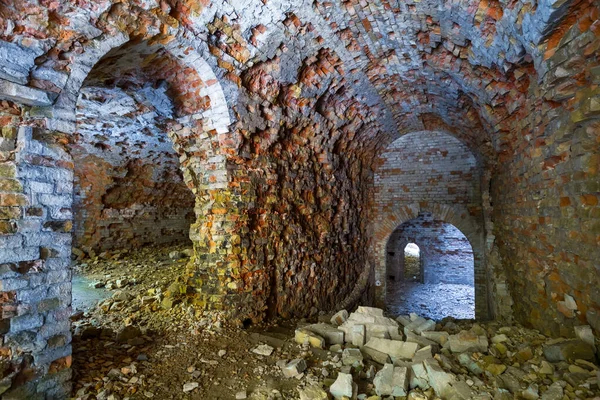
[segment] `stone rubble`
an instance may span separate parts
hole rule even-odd
[[[107,290],[113,294],[90,310],[73,314],[76,363],[84,363],[86,372],[77,378],[76,400],[100,399],[161,398],[161,377],[155,369],[176,353],[174,363],[195,348],[162,338],[156,333],[168,329],[159,321],[176,315],[179,322],[169,329],[171,333],[181,332],[186,343],[191,332],[203,341],[218,340],[199,356],[190,358],[173,381],[180,382],[179,391],[209,398],[216,388],[228,390],[229,396],[218,398],[253,399],[303,399],[307,400],[346,399],[386,400],[404,398],[416,400],[451,399],[593,399],[600,394],[596,348],[587,326],[578,326],[570,338],[550,339],[535,331],[518,326],[502,326],[495,322],[485,323],[448,319],[436,322],[414,314],[389,317],[380,309],[360,306],[352,313],[342,310],[333,315],[318,315],[318,321],[302,320],[287,328],[259,328],[248,336],[236,329],[229,330],[216,315],[207,314],[194,324],[188,316],[184,299],[175,303],[171,309],[157,306],[167,293],[180,291],[178,283],[166,282],[159,286],[161,268],[146,277],[131,275],[128,279],[137,283],[121,288],[91,290]],[[109,277],[106,281],[114,282],[126,278],[109,266],[117,260],[100,260],[86,271]],[[232,347],[233,342],[245,347],[244,354]],[[172,267],[177,268],[179,259],[168,258]],[[236,373],[240,366],[246,371],[243,376]],[[147,263],[155,261],[146,253]],[[268,382],[278,382],[276,387],[270,386]],[[149,303],[147,296],[158,299]]]

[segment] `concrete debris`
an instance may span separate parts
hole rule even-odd
[[[345,310],[341,310],[332,316],[331,320],[331,324],[335,326],[339,326],[343,324],[348,318],[349,313]]]
[[[243,363],[254,363],[250,373],[246,368],[245,376],[255,376],[260,382],[285,378],[292,389],[287,391],[236,380],[232,387],[231,399],[273,399],[298,398],[302,400],[351,399],[389,400],[399,398],[416,400],[449,399],[488,399],[563,400],[567,398],[592,398],[600,389],[598,385],[600,369],[594,362],[588,326],[576,327],[574,334],[577,339],[549,339],[538,333],[518,326],[503,327],[493,323],[485,324],[448,320],[442,325],[414,314],[406,317],[388,318],[379,308],[361,307],[351,314],[340,311],[337,317],[319,316],[320,323],[302,323],[297,329],[289,328],[288,335],[261,333],[256,335],[255,343],[244,348],[259,356],[271,356],[276,352],[279,359],[274,366],[261,357],[253,357]],[[186,364],[189,380],[182,382],[184,392],[203,393],[213,385],[223,385],[223,380],[207,384],[203,379],[206,371],[229,364],[238,365],[244,358],[233,347],[218,343],[210,348],[194,365]],[[108,367],[99,391],[93,392],[90,385],[77,390],[83,394],[93,394],[98,398],[109,399],[111,386],[125,381],[132,385],[142,385],[144,377],[137,372],[150,358],[144,352],[137,357],[126,358],[127,364]],[[76,337],[86,341],[112,340],[126,349],[136,345],[145,345],[149,340],[144,332],[132,325],[114,331],[92,325],[84,320],[77,322]],[[109,300],[118,303],[141,301],[143,296],[130,296],[129,292],[134,286],[115,291]],[[144,294],[160,299],[162,292],[144,290]],[[156,394],[146,390],[139,393],[146,398],[156,398]],[[232,390],[237,387],[253,387],[252,391]],[[176,346],[165,344],[165,351],[173,352]],[[400,326],[405,333],[405,340],[400,340]],[[214,329],[221,329],[219,324],[209,325]],[[393,330],[399,333],[394,339]]]
[[[301,359],[295,359],[285,365],[282,370],[284,376],[290,378],[296,377],[306,370],[307,366],[305,360]]]
[[[376,375],[373,381],[377,395],[382,396],[392,395],[393,396],[406,396],[408,387],[408,369],[405,367],[395,367],[391,364],[385,364],[381,370]]]
[[[351,374],[342,373],[340,372],[337,378],[330,388],[330,392],[335,399],[353,398],[353,394],[355,393],[355,385]]]
[[[265,356],[269,356],[273,353],[274,349],[274,348],[266,344],[261,344],[252,350],[252,352],[256,354]]]
[[[185,383],[183,387],[183,392],[186,393],[190,392],[197,388],[198,388],[199,384],[198,382],[188,382],[190,383]]]

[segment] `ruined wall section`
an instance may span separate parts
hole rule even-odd
[[[235,109],[239,122],[234,126],[241,138],[239,151],[232,159],[232,185],[249,188],[244,197],[249,221],[240,231],[240,287],[248,299],[243,313],[254,319],[278,315],[286,317],[312,315],[319,310],[333,309],[355,288],[358,278],[365,271],[368,213],[368,194],[372,185],[370,162],[374,149],[368,140],[379,127],[373,116],[377,113],[356,99],[356,94],[344,79],[344,65],[338,54],[311,31],[311,25],[290,14],[285,21],[282,33],[294,39],[284,44],[250,68],[232,69],[227,76],[241,86],[239,104]],[[214,19],[208,30],[220,33],[222,43],[228,43],[228,38],[222,36],[232,28],[221,19]],[[220,47],[223,53],[235,56],[244,52],[232,45]],[[248,46],[243,42],[237,41],[235,45]],[[237,38],[235,28],[230,37]]]
[[[31,109],[2,100],[0,107],[0,121],[2,129],[0,135],[0,388],[2,398],[43,399],[49,398],[58,399],[70,396],[71,362],[71,344],[70,324],[71,284],[70,257],[72,222],[71,203],[73,175],[73,165],[65,146],[67,139],[58,135],[50,135],[34,123],[24,121],[22,117]]]
[[[598,153],[600,125],[600,24],[598,7],[583,1],[562,24],[549,34],[544,57],[548,72],[540,77],[540,81],[529,88],[527,106],[520,109],[506,124],[503,134],[506,139],[500,159],[501,165],[492,179],[492,198],[494,202],[494,229],[500,257],[507,270],[507,276],[513,293],[518,294],[519,300],[514,305],[516,319],[547,334],[571,336],[575,325],[590,324],[596,335],[600,335],[600,275],[598,267],[600,256],[600,157]],[[574,17],[579,23],[572,24]]]
[[[168,124],[161,120],[156,108],[137,92],[137,99],[118,88],[109,89],[95,87],[82,89],[78,106],[78,129],[73,143],[70,147],[75,166],[74,225],[74,246],[85,253],[92,254],[112,249],[131,249],[150,244],[157,245],[176,243],[189,243],[189,228],[194,219],[194,195],[184,182],[179,162],[179,155],[174,151],[172,141],[167,135]],[[159,92],[164,103],[161,113],[171,112],[172,104],[163,92]],[[152,92],[152,87],[146,87],[146,92]]]
[[[422,276],[420,271],[417,277],[422,283],[446,283],[467,285],[474,286],[474,262],[472,248],[467,238],[453,225],[434,219],[431,213],[421,213],[417,218],[404,223],[390,236],[387,249],[387,276],[395,276],[397,280],[412,279],[412,276],[406,276],[403,262],[404,256],[404,249],[408,243],[414,243],[419,246],[422,263]]]

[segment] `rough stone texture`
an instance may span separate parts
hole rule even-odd
[[[143,94],[140,107],[164,111],[162,131],[171,137],[185,184],[195,195],[195,221],[189,229],[195,252],[188,270],[190,292],[198,308],[225,309],[235,318],[260,320],[269,315],[302,316],[374,296],[382,302],[385,255],[387,239],[398,226],[424,212],[461,230],[473,247],[477,317],[513,317],[550,335],[571,335],[573,325],[589,324],[597,337],[600,331],[599,206],[600,30],[599,8],[596,1],[477,2],[299,1],[155,1],[43,2],[24,0],[5,5],[0,22],[0,78],[8,82],[0,96],[0,246],[3,348],[12,398],[64,398],[70,371],[68,326],[74,165],[66,149],[78,143],[83,115],[89,115],[79,97],[91,87]],[[379,157],[395,139],[434,131],[456,137],[442,140],[443,147],[456,148],[456,139],[470,151],[480,173],[471,177],[461,159],[451,160],[459,175],[444,175],[427,186],[412,185],[418,198],[381,206],[374,183]],[[23,349],[11,336],[21,329],[38,338]],[[44,339],[63,334],[65,346],[49,348]],[[166,97],[173,105],[172,114],[161,104]],[[456,191],[451,194],[444,182],[453,182]],[[144,94],[165,89],[165,96]]]
[[[171,114],[174,107],[167,98],[155,106],[144,104],[151,100],[161,99],[147,86],[145,96],[138,91],[131,96],[120,89],[86,88],[80,94],[77,139],[70,150],[75,166],[74,229],[75,247],[87,252],[99,252],[111,249],[126,249],[148,244],[184,243],[188,240],[190,225],[194,219],[194,196],[184,183],[177,154],[173,149],[173,145],[166,133],[167,123],[163,120]],[[159,90],[158,95],[165,94]]]

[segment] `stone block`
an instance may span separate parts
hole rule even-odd
[[[328,324],[322,323],[307,325],[304,329],[311,331],[325,339],[328,345],[339,344],[344,344],[344,332]]]
[[[382,309],[372,307],[360,306],[359,306],[356,311],[355,313],[372,316],[373,317],[384,317]]]
[[[481,335],[481,336],[469,331],[462,331],[455,335],[450,335],[448,341],[448,345],[451,351],[455,353],[466,352],[478,352],[487,353],[488,349],[488,341],[486,336]]]
[[[301,359],[295,359],[285,365],[282,370],[284,376],[289,378],[296,377],[303,373],[307,367],[305,360]]]
[[[349,313],[345,310],[340,310],[336,314],[335,313],[331,319],[331,324],[338,326],[342,325],[348,318]]]
[[[325,348],[326,342],[324,338],[309,330],[303,328],[295,329],[295,335],[294,340],[299,344],[308,344],[313,347],[323,349]]]
[[[57,95],[54,93],[47,92],[42,90],[22,85],[12,82],[0,79],[0,98],[31,106],[51,106]]]
[[[389,355],[380,351],[373,349],[369,347],[364,346],[361,348],[361,352],[368,358],[380,364],[384,364],[392,362],[389,356]]]
[[[38,314],[28,314],[26,315],[19,316],[11,318],[11,333],[16,333],[27,330],[32,330],[41,327],[43,324],[43,317]]]
[[[337,378],[334,383],[330,387],[330,392],[334,399],[339,400],[346,398],[352,399],[356,391],[355,385],[352,378],[352,375],[340,372]]]
[[[418,345],[415,343],[406,342],[377,338],[371,338],[365,345],[364,347],[373,349],[386,354],[390,356],[393,363],[399,360],[411,360],[417,351]]]
[[[377,395],[382,396],[406,396],[408,387],[408,369],[405,367],[396,367],[391,364],[385,364],[381,370],[376,375],[373,381]]]
[[[409,384],[411,389],[418,388],[425,390],[429,389],[430,385],[429,386],[428,375],[426,369],[423,363],[422,362],[416,363],[411,366],[410,380]]]
[[[363,355],[359,349],[349,348],[345,348],[342,353],[342,364],[354,367],[358,367],[362,365],[363,359]]]
[[[425,360],[423,364],[427,373],[427,380],[429,384],[433,389],[436,395],[442,398],[449,398],[451,391],[451,384],[457,381],[454,375],[444,371],[435,360]]]
[[[544,356],[548,361],[553,362],[566,361],[579,359],[592,360],[595,358],[594,350],[593,346],[579,339],[556,339],[558,340],[553,340],[547,343],[543,346],[543,352]]]
[[[354,325],[350,334],[351,336],[351,341],[352,345],[360,347],[364,346],[365,342],[366,342],[365,337],[365,326],[363,325]]]

